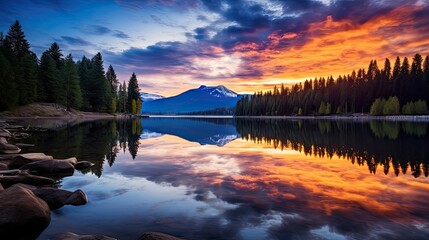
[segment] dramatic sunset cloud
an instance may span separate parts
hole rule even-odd
[[[238,92],[251,92],[268,89],[281,83],[290,84],[312,78],[332,75],[336,77],[367,66],[372,59],[377,59],[380,68],[385,58],[411,57],[416,53],[429,55],[429,2],[421,0],[380,1],[372,0],[205,0],[152,0],[148,1],[130,0],[103,1],[99,0],[81,1],[50,1],[28,0],[10,1],[0,0],[0,31],[7,33],[9,26],[16,20],[20,21],[33,50],[39,57],[54,41],[59,44],[64,53],[72,53],[76,61],[84,55],[91,57],[98,52],[102,53],[106,66],[112,63],[122,82],[128,80],[132,72],[136,72],[142,91],[170,96],[200,85],[224,85]]]

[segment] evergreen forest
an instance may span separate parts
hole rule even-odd
[[[294,85],[290,88],[282,85],[266,92],[258,92],[250,96],[244,97],[237,103],[235,114],[239,116],[257,116],[314,115],[347,114],[394,115],[402,114],[407,115],[428,114],[427,103],[429,99],[429,55],[424,58],[419,54],[415,54],[411,64],[406,56],[402,60],[397,56],[392,68],[390,59],[385,59],[384,65],[381,69],[375,60],[371,61],[367,70],[362,68],[347,75],[339,76],[335,79],[331,76],[312,79]]]
[[[102,54],[98,53],[90,59],[84,56],[76,62],[71,54],[65,56],[56,41],[41,55],[40,59],[30,50],[30,46],[18,20],[10,28],[7,34],[0,33],[0,111],[11,110],[19,106],[37,102],[57,103],[64,106],[69,110],[73,109],[85,111],[115,113],[129,113],[136,114],[140,112],[142,101],[140,97],[138,83],[136,75],[132,74],[128,83],[120,83],[111,64],[105,72]]]

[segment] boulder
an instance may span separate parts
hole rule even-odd
[[[85,194],[80,190],[73,192],[65,190],[54,188],[39,188],[32,191],[38,197],[44,200],[49,206],[51,210],[57,209],[62,207],[65,205],[83,205],[87,203],[87,199]]]
[[[0,129],[0,137],[10,138],[12,135],[8,130],[1,128]]]
[[[0,137],[5,137],[10,138],[11,136],[11,134],[6,132],[0,131]]]
[[[172,236],[167,234],[156,232],[146,232],[148,233],[144,233],[141,237],[140,235],[139,240],[183,240],[183,239]]]
[[[16,184],[0,192],[0,239],[36,239],[40,234],[50,223],[50,209],[46,202],[39,198],[30,190],[25,186],[20,184]]]
[[[9,154],[19,153],[21,150],[20,148],[14,145],[7,143],[0,142],[0,153],[4,153]]]
[[[38,175],[48,175],[69,176],[73,175],[74,171],[74,166],[69,162],[61,160],[40,160],[42,161],[32,162],[27,164],[19,168],[21,170],[28,170],[32,173],[34,173]]]
[[[76,163],[74,167],[79,170],[80,169],[84,169],[94,166],[94,164],[88,161],[80,161]]]
[[[112,238],[107,236],[99,235],[78,235],[74,233],[70,232],[66,232],[58,235],[53,238],[53,240],[116,240],[116,238]]]
[[[5,163],[0,163],[0,170],[4,170],[8,169],[8,165],[4,164]]]
[[[4,136],[3,138],[0,134],[0,143],[8,143],[8,142]]]
[[[74,205],[72,206],[85,205],[87,202],[88,204],[88,199],[85,193],[81,190],[75,190],[77,191],[73,192],[65,202],[66,205]]]
[[[57,160],[64,161],[71,163],[73,165],[74,165],[78,162],[76,157],[70,157],[72,158],[63,159],[59,159]]]
[[[44,185],[53,184],[54,180],[50,178],[40,176],[36,176],[27,174],[20,174],[22,175],[4,176],[0,176],[0,183],[4,185],[10,185],[18,183],[28,184],[35,185]]]
[[[4,189],[1,183],[0,184],[0,191],[1,193]]]
[[[10,163],[9,166],[10,169],[17,168],[18,168],[26,164],[39,161],[46,160],[51,160],[54,158],[51,156],[46,155],[43,153],[29,153],[25,154],[21,154],[14,157]]]

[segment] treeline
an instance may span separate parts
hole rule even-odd
[[[58,44],[54,42],[42,55],[40,59],[32,51],[19,22],[17,20],[10,28],[6,36],[0,33],[0,111],[13,109],[17,106],[29,104],[35,102],[44,102],[57,103],[67,107],[67,110],[73,109],[87,111],[114,113],[118,112],[135,114],[140,112],[142,103],[139,92],[138,82],[135,74],[133,73],[127,85],[119,83],[117,76],[113,67],[109,66],[106,73],[104,69],[102,55],[98,53],[90,59],[84,57],[76,63],[70,53],[65,58]]]
[[[348,75],[340,76],[335,80],[332,76],[306,80],[302,83],[295,84],[290,88],[282,85],[264,93],[258,92],[251,96],[245,97],[237,102],[235,115],[270,115],[274,116],[293,115],[317,115],[340,114],[369,113],[373,104],[377,104],[370,113],[375,115],[398,114],[426,114],[429,100],[429,55],[425,59],[419,54],[415,54],[411,66],[406,56],[402,61],[397,56],[392,70],[390,59],[386,59],[382,70],[378,66],[376,60],[371,61],[367,70],[361,69]]]

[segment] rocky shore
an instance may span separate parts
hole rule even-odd
[[[88,203],[88,199],[85,193],[81,190],[69,191],[58,188],[56,182],[62,178],[72,176],[75,170],[87,169],[93,166],[92,162],[83,161],[79,161],[74,156],[66,159],[56,159],[52,156],[46,155],[43,153],[30,153],[20,154],[21,148],[29,146],[28,144],[13,144],[18,140],[30,136],[27,132],[30,129],[22,126],[12,125],[4,121],[0,121],[0,239],[35,239],[49,226],[51,219],[51,210],[59,209],[65,205],[79,206]],[[54,239],[64,239],[73,240],[84,239],[89,240],[94,239],[103,239],[107,240],[116,238],[99,235],[79,235],[71,232],[67,232],[54,237]],[[146,240],[178,240],[178,238],[162,233],[151,232],[143,234],[139,239]]]

